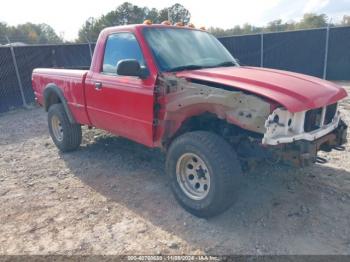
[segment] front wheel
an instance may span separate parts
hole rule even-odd
[[[209,217],[217,215],[226,210],[234,202],[234,194],[240,183],[242,176],[241,167],[234,149],[223,139],[217,135],[209,132],[201,131],[197,131],[185,134],[175,139],[171,145],[167,154],[166,171],[170,176],[172,189],[177,200],[186,210],[198,217]]]
[[[82,138],[82,132],[80,124],[72,124],[69,120],[62,104],[55,104],[50,107],[48,113],[48,121],[49,131],[52,139],[56,146],[63,152],[67,152],[75,150],[80,146]]]

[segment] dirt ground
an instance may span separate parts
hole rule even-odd
[[[46,115],[43,109],[36,108],[29,110],[21,110],[0,115],[0,254],[209,254],[350,254],[350,146],[343,152],[336,151],[321,155],[330,161],[323,165],[318,164],[304,169],[287,168],[280,165],[272,166],[262,164],[255,170],[246,173],[246,180],[239,193],[239,197],[231,209],[222,215],[208,220],[197,218],[187,213],[176,203],[164,174],[164,156],[157,150],[152,150],[124,139],[114,137],[102,131],[84,129],[84,140],[80,150],[67,154],[60,154],[48,135]],[[350,124],[350,98],[340,105],[346,121]],[[350,92],[350,83],[346,87]]]

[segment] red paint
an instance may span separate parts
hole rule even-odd
[[[101,31],[95,50],[90,70],[37,69],[33,70],[33,88],[39,103],[43,104],[43,91],[48,84],[54,83],[62,90],[72,113],[78,123],[89,125],[101,128],[151,147],[160,145],[160,140],[164,130],[164,126],[154,126],[154,89],[158,73],[158,69],[148,46],[142,35],[142,29],[150,25],[133,25],[109,28]],[[234,67],[226,68],[219,68],[180,72],[176,76],[191,79],[202,80],[221,84],[266,98],[273,102],[271,107],[275,107],[277,103],[282,105],[292,112],[296,112],[319,107],[336,102],[347,95],[344,89],[332,83],[314,77],[288,72],[268,69],[248,67]],[[150,75],[146,80],[132,77],[104,75],[100,73],[104,54],[104,48],[108,35],[119,32],[130,32],[134,33],[141,47]],[[196,108],[181,112],[181,117],[174,118],[179,122],[172,124],[176,128],[180,126],[181,122],[198,111]],[[95,90],[95,82],[102,82],[102,90]],[[178,30],[197,30],[179,26]],[[165,25],[152,25],[152,27],[170,27]],[[164,112],[161,112],[160,117],[164,116]]]
[[[334,103],[347,96],[346,91],[337,85],[327,81],[314,77],[301,74],[264,68],[244,67],[232,67],[224,68],[215,68],[191,71],[177,73],[177,76],[192,79],[202,80],[225,85],[264,97],[277,102],[284,106],[291,112],[296,112],[308,110],[313,108],[317,108]]]

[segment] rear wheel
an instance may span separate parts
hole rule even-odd
[[[174,140],[169,149],[167,157],[166,169],[171,178],[171,183],[172,189],[177,200],[187,211],[199,217],[209,217],[217,215],[224,211],[233,203],[236,190],[240,184],[242,176],[241,167],[234,149],[223,139],[215,134],[202,131],[187,133]]]
[[[56,146],[63,152],[67,152],[75,150],[80,146],[82,138],[82,132],[80,124],[71,124],[67,116],[62,104],[54,104],[49,108],[48,117],[48,121],[49,131],[52,139]]]

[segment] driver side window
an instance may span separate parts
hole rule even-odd
[[[120,60],[129,59],[135,59],[139,62],[141,67],[146,67],[141,49],[135,36],[131,33],[117,33],[109,36],[106,43],[103,63],[103,67],[102,71],[103,73],[117,75],[117,65]]]

